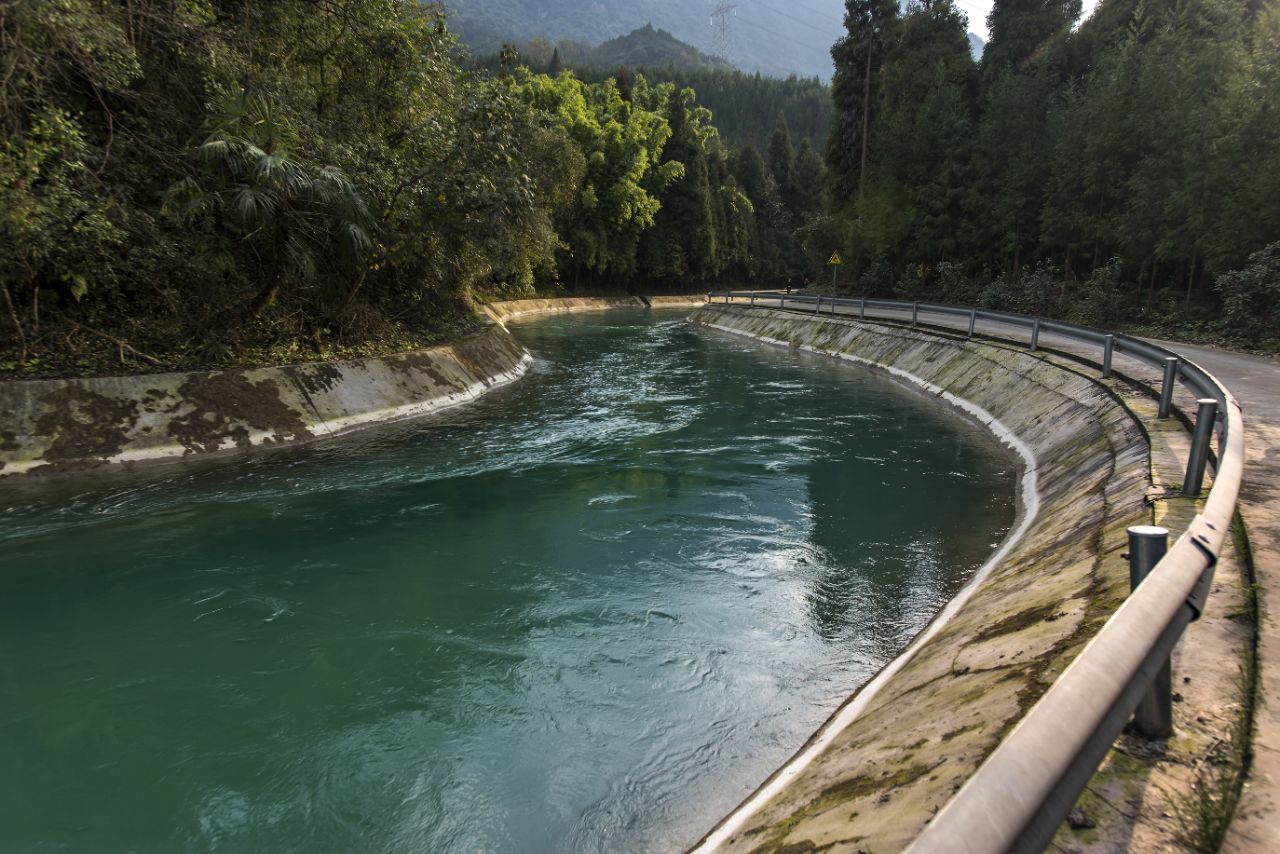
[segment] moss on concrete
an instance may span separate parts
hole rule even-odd
[[[517,378],[526,371],[532,359],[501,325],[493,324],[450,345],[382,359],[222,371],[0,383],[0,410],[7,412],[4,440],[0,445],[0,474],[73,472],[113,462],[143,461],[291,443],[345,432],[373,423],[424,414],[472,399],[496,385]]]
[[[524,300],[490,304],[484,308],[495,323],[446,345],[382,358],[234,370],[0,383],[0,410],[7,414],[5,429],[0,435],[0,475],[78,471],[114,462],[143,461],[291,443],[343,433],[375,423],[422,415],[474,399],[489,389],[523,375],[533,359],[502,325],[502,321],[529,314],[645,306],[640,297]],[[661,307],[702,305],[702,296],[652,298],[650,302]]]
[[[1124,529],[1151,517],[1144,500],[1150,483],[1146,437],[1114,393],[1074,366],[1017,348],[835,318],[711,304],[695,313],[695,323],[847,359],[913,383],[968,409],[970,416],[1017,440],[1033,461],[1039,512],[1022,537],[961,596],[959,608],[894,665],[897,669],[850,702],[806,752],[785,785],[768,788],[751,810],[735,816],[722,848],[731,851],[779,851],[796,844],[845,850],[901,850],[984,759],[1098,629],[1122,597]]]

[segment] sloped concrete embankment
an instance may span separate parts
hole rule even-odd
[[[1149,477],[1149,446],[1139,425],[1111,390],[1071,367],[1016,348],[843,319],[709,304],[691,318],[700,325],[831,355],[883,371],[933,393],[989,427],[1024,460],[1023,509],[1017,529],[986,566],[899,658],[850,699],[796,756],[702,842],[729,851],[863,850],[881,852],[902,850],[979,765],[1120,603],[1126,589],[1125,527],[1151,519],[1145,500]]]
[[[62,380],[2,382],[0,392],[0,475],[76,471],[116,462],[137,462],[301,442],[374,424],[427,414],[466,402],[527,372],[533,358],[504,330],[504,321],[527,315],[646,306],[645,298],[629,297],[536,299],[496,302],[483,307],[492,322],[487,328],[448,345],[383,358],[277,367]],[[649,298],[653,307],[695,307],[705,300],[698,295]]]
[[[511,300],[491,303],[484,306],[485,313],[496,322],[502,323],[524,316],[534,314],[561,313],[616,308],[645,308],[645,302],[639,297],[602,298],[594,297],[575,297],[569,298]]]
[[[533,359],[498,323],[451,344],[379,359],[218,371],[0,383],[0,475],[80,470],[115,462],[143,461],[291,443],[347,432],[371,424],[426,414],[473,399],[492,388],[524,375]]]
[[[671,295],[640,297],[577,297],[513,300],[490,303],[484,306],[484,311],[492,320],[501,323],[527,315],[605,310],[615,308],[691,308],[700,306],[706,302],[705,296],[700,295]]]

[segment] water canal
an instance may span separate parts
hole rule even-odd
[[[463,410],[311,446],[223,463],[37,488],[0,482],[0,848],[15,851],[668,851],[690,843],[788,757],[851,690],[891,658],[986,558],[1013,522],[1014,471],[993,439],[924,397],[857,368],[686,326],[681,312],[616,311],[521,321],[511,328],[538,359],[531,375]]]

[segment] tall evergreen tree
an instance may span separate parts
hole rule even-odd
[[[964,17],[951,0],[914,1],[898,27],[899,35],[884,63],[881,87],[884,112],[872,133],[882,145],[868,164],[868,180],[876,183],[876,197],[873,201],[869,187],[863,217],[873,206],[884,225],[863,223],[863,235],[878,228],[880,233],[872,235],[874,244],[889,251],[897,267],[909,262],[928,264],[954,256],[957,250],[965,167],[968,156],[974,106],[972,96],[976,68],[969,50]]]
[[[784,117],[780,117],[770,141],[768,152],[768,165],[785,202],[790,206],[793,202],[795,190],[795,178],[794,174],[795,156],[789,129]]]
[[[832,90],[835,108],[826,148],[826,160],[834,199],[852,202],[863,188],[863,175],[872,146],[872,130],[878,117],[880,103],[878,81],[886,52],[892,41],[899,14],[898,0],[846,0],[845,34],[833,47],[831,52],[835,67]]]
[[[1082,9],[1082,0],[996,0],[987,18],[990,37],[983,51],[981,65],[983,80],[989,82],[1010,70],[1022,69],[1056,36],[1065,36],[1079,17]]]

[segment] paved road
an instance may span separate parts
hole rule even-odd
[[[1232,391],[1243,408],[1246,444],[1246,467],[1239,506],[1248,530],[1262,602],[1259,655],[1261,664],[1260,702],[1256,720],[1255,755],[1251,781],[1224,850],[1246,852],[1280,852],[1280,361],[1196,346],[1158,342],[1184,354],[1210,372]]]
[[[1260,699],[1256,717],[1255,756],[1251,779],[1225,846],[1224,851],[1273,854],[1280,851],[1280,360],[1191,345],[1157,340],[1153,341],[1196,362],[1230,389],[1241,405],[1245,424],[1246,464],[1239,508],[1248,529],[1262,606],[1259,652],[1260,664]],[[1101,361],[1100,350],[1046,332],[1040,337],[1040,345]],[[1029,331],[1022,327],[980,320],[975,330],[982,334],[1024,342],[1029,340]],[[1148,383],[1160,379],[1154,368],[1117,354],[1115,368]],[[911,322],[910,309],[876,309],[867,310],[867,317]],[[928,324],[967,331],[967,317],[939,318],[928,316]],[[1192,395],[1180,391],[1177,401],[1181,408],[1195,410]],[[858,306],[840,306],[839,313],[857,315]],[[799,303],[787,307],[804,310]]]

